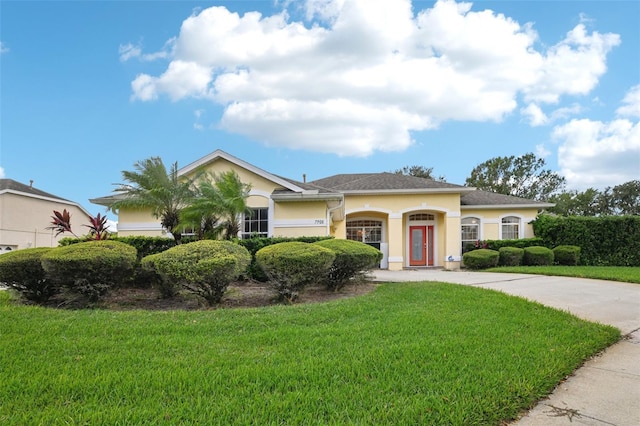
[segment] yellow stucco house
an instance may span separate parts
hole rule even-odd
[[[254,213],[244,218],[241,239],[255,235],[274,237],[324,236],[361,241],[379,248],[384,255],[380,267],[395,270],[406,268],[439,267],[456,270],[460,265],[463,243],[485,239],[507,239],[533,237],[533,232],[530,223],[540,210],[552,204],[476,190],[468,187],[410,176],[388,173],[340,174],[309,182],[300,182],[272,174],[223,151],[218,150],[178,170],[180,176],[190,176],[202,168],[217,173],[234,169],[243,182],[252,184],[248,204]],[[118,236],[135,235],[159,236],[165,234],[158,220],[148,212],[121,209],[118,213]],[[90,201],[97,204],[107,205],[112,197],[102,197]]]
[[[91,216],[81,205],[35,188],[32,183],[28,185],[9,179],[0,179],[0,254],[19,249],[38,247],[56,247],[60,239],[70,235],[56,235],[54,230],[48,229],[54,209],[61,212],[65,209],[70,212],[72,228],[75,232],[82,233],[82,225],[87,225]]]

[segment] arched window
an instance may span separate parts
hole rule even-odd
[[[521,218],[514,216],[508,216],[501,219],[501,239],[505,240],[508,239],[518,239],[520,236],[520,226]]]
[[[476,217],[469,217],[461,219],[461,237],[463,250],[470,244],[476,245],[475,244],[480,238],[480,219]]]

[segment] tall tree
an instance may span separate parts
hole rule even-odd
[[[117,184],[115,191],[123,196],[109,205],[109,209],[115,213],[119,208],[128,208],[151,209],[153,216],[160,219],[162,227],[172,233],[177,243],[181,242],[181,233],[178,227],[180,212],[192,198],[191,181],[178,176],[178,165],[174,162],[168,172],[163,162],[159,157],[151,157],[134,164],[134,171],[122,171],[124,183]]]
[[[582,192],[574,190],[551,195],[548,200],[556,205],[548,210],[549,212],[564,216],[597,216],[610,214],[608,205],[606,200],[602,198],[602,193],[592,187]]]
[[[412,176],[419,177],[432,180],[445,181],[445,176],[440,176],[435,178],[433,174],[433,168],[416,165],[406,166],[402,168],[394,171],[395,174]]]
[[[466,185],[502,194],[538,200],[547,200],[552,194],[560,192],[564,187],[566,179],[557,173],[545,168],[546,164],[544,159],[536,157],[532,152],[518,157],[513,156],[505,157],[496,157],[486,161],[475,167],[466,181]]]
[[[620,215],[640,215],[640,180],[633,180],[605,190],[605,194],[609,200],[609,205],[614,213]]]
[[[195,186],[195,196],[190,205],[184,208],[181,215],[181,223],[192,226],[197,229],[199,238],[208,237],[216,237],[221,234],[227,239],[235,238],[240,230],[240,219],[246,213],[251,213],[247,205],[247,200],[251,186],[242,182],[235,171],[228,171],[218,174],[210,173],[201,175]]]

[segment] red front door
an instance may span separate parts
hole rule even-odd
[[[427,226],[410,226],[409,232],[410,234],[410,266],[433,266],[434,262],[433,225]]]

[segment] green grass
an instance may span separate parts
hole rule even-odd
[[[517,267],[500,267],[487,269],[486,271],[493,272],[499,272],[516,273],[563,276],[598,279],[634,283],[640,283],[640,267],[595,266],[519,266]]]
[[[5,291],[0,293],[0,425],[112,425],[151,424],[359,425],[380,424],[496,425],[513,418],[548,393],[587,358],[620,338],[618,329],[586,322],[568,314],[495,291],[441,283],[385,284],[369,295],[326,303],[236,310],[158,311],[55,310],[15,305]]]

